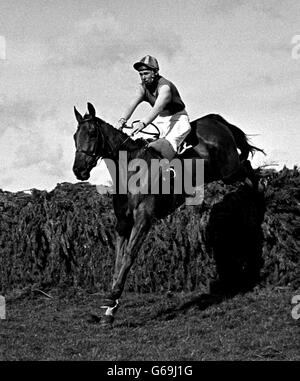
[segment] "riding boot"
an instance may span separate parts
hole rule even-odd
[[[162,138],[161,138],[149,144],[148,146],[153,148],[163,157],[161,158],[165,158],[170,162],[176,155],[176,153],[171,144],[166,139]],[[170,179],[174,179],[176,176],[176,172],[173,166],[171,166],[164,171],[166,172],[170,172]],[[167,179],[164,175],[162,180],[166,181]]]
[[[176,153],[171,144],[166,139],[162,138],[150,143],[149,143],[148,147],[151,148],[155,149],[162,157],[167,159],[170,161],[175,157]]]

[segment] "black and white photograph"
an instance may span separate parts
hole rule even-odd
[[[121,376],[132,379],[189,377],[201,375],[200,364],[241,363],[294,363],[300,360],[300,6],[298,0],[11,0],[0,0],[0,367],[15,363],[92,363],[99,366],[99,377]]]

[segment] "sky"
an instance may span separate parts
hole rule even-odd
[[[114,125],[132,96],[139,81],[138,74],[131,65],[147,54],[155,56],[159,60],[160,74],[175,83],[184,101],[191,120],[212,113],[217,113],[249,134],[253,144],[264,149],[268,156],[257,153],[252,160],[253,166],[270,165],[279,170],[285,165],[290,168],[300,164],[299,155],[300,138],[298,134],[300,106],[300,0],[290,0],[182,0],[0,0],[0,189],[13,192],[34,188],[49,191],[62,182],[78,183],[72,171],[75,150],[73,136],[77,125],[73,110],[74,105],[81,113],[85,113],[87,102],[92,102],[100,118]],[[93,171],[89,181],[93,184],[107,184],[110,179],[103,160]],[[148,105],[140,105],[131,120],[139,119],[151,110]]]

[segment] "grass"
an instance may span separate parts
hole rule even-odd
[[[90,313],[99,312],[99,295],[79,291],[75,293],[58,290],[49,291],[52,299],[35,292],[28,295],[7,295],[7,320],[0,320],[0,360],[26,360],[30,361],[45,360],[82,360],[137,361],[150,360],[154,361],[232,360],[300,360],[300,320],[294,320],[291,315],[291,298],[296,292],[286,288],[256,289],[243,295],[239,294],[231,298],[223,299],[198,293],[182,294],[124,294],[113,330],[103,330],[99,324],[90,322]]]

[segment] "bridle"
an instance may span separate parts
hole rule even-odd
[[[100,155],[97,155],[98,150],[99,138],[99,129],[97,123],[96,125],[96,144],[94,145],[94,149],[90,152],[86,150],[76,148],[76,153],[83,153],[88,156],[94,158],[92,159],[98,160],[100,157]],[[78,127],[84,123],[86,122],[93,121],[94,117],[90,117],[85,119],[84,118],[81,122],[80,120]]]

